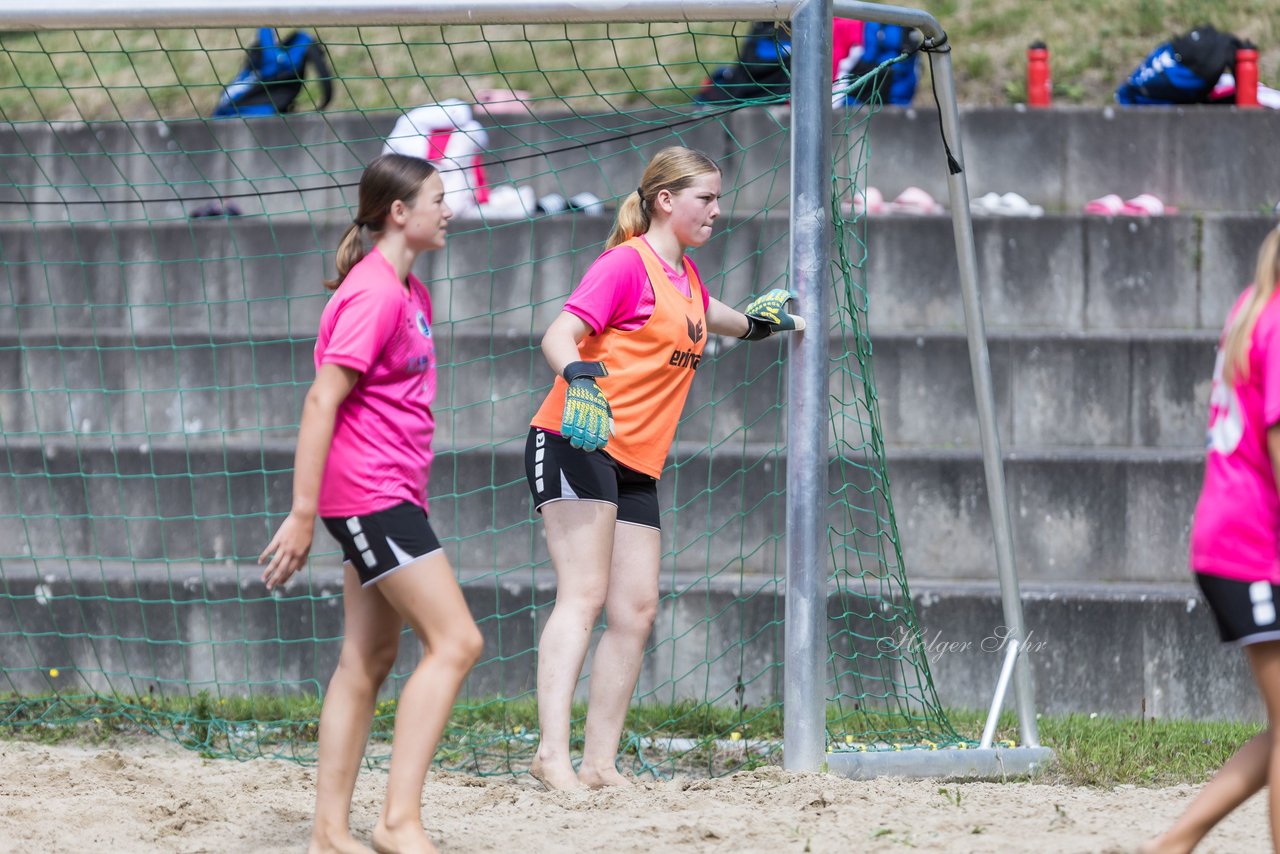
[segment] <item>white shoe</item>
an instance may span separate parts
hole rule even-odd
[[[1008,192],[1002,195],[994,192],[989,192],[970,202],[971,213],[980,214],[988,214],[1001,216],[1034,218],[1043,216],[1044,211],[1043,207],[1029,203],[1027,199],[1016,193]]]

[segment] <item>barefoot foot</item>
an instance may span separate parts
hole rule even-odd
[[[579,769],[578,778],[583,785],[592,789],[597,789],[609,787],[629,787],[633,785],[632,781],[626,778],[612,766],[608,766],[601,768],[590,768],[584,765]]]
[[[313,833],[306,854],[374,854],[373,850],[354,838],[347,831],[340,833]]]
[[[1136,854],[1188,854],[1193,849],[1174,840],[1167,839],[1168,834],[1163,834],[1147,840],[1137,847]]]
[[[437,854],[437,849],[421,826],[416,821],[407,823],[402,826],[390,827],[385,823],[385,819],[380,819],[375,827],[372,835],[373,849],[378,854]]]
[[[567,761],[562,763],[544,762],[541,757],[535,757],[529,769],[529,774],[536,780],[548,791],[553,791],[582,788],[582,784],[570,765]]]

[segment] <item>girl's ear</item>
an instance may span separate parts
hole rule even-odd
[[[662,189],[656,195],[654,199],[655,207],[669,215],[673,210],[673,194],[667,189]]]
[[[394,222],[398,225],[402,225],[408,220],[408,208],[402,200],[397,199],[393,201],[389,209],[387,217],[388,221]]]

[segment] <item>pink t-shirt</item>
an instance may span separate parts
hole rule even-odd
[[[566,303],[565,308],[585,321],[597,336],[607,328],[629,331],[640,328],[653,313],[655,304],[654,291],[639,253],[632,247],[617,246],[600,255],[588,269]],[[691,285],[683,270],[676,271],[658,256],[661,265],[675,287],[686,297],[691,296]],[[710,304],[707,289],[702,287],[704,314]]]
[[[337,411],[333,438],[320,489],[317,512],[323,517],[345,517],[368,514],[408,501],[427,509],[427,487],[431,462],[434,421],[431,407],[436,391],[436,360],[430,323],[432,316],[429,294],[421,282],[410,273],[407,289],[388,260],[375,248],[352,268],[323,311],[315,351],[315,365],[335,364],[361,371],[361,377]]]
[[[1237,580],[1280,582],[1280,497],[1267,447],[1267,428],[1280,422],[1280,299],[1273,297],[1260,314],[1251,339],[1249,378],[1231,388],[1223,380],[1223,357],[1219,350],[1214,372],[1207,439],[1208,447],[1203,487],[1195,512],[1191,537],[1191,564],[1194,571]],[[1243,294],[1228,317],[1234,317],[1245,299]]]

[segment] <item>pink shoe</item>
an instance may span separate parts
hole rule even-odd
[[[1164,204],[1161,199],[1151,194],[1144,193],[1126,201],[1122,210],[1123,215],[1140,216],[1160,216],[1176,212],[1176,208]]]
[[[1109,194],[1090,201],[1084,207],[1084,212],[1088,214],[1107,216],[1116,216],[1125,212],[1125,202],[1121,197],[1115,194]]]
[[[945,213],[945,210],[927,191],[915,186],[904,189],[893,201],[885,205],[885,209],[890,212],[918,215],[932,215]]]
[[[853,196],[852,210],[855,215],[873,215],[882,214],[886,208],[881,191],[874,187],[867,187],[864,191],[856,191]]]

